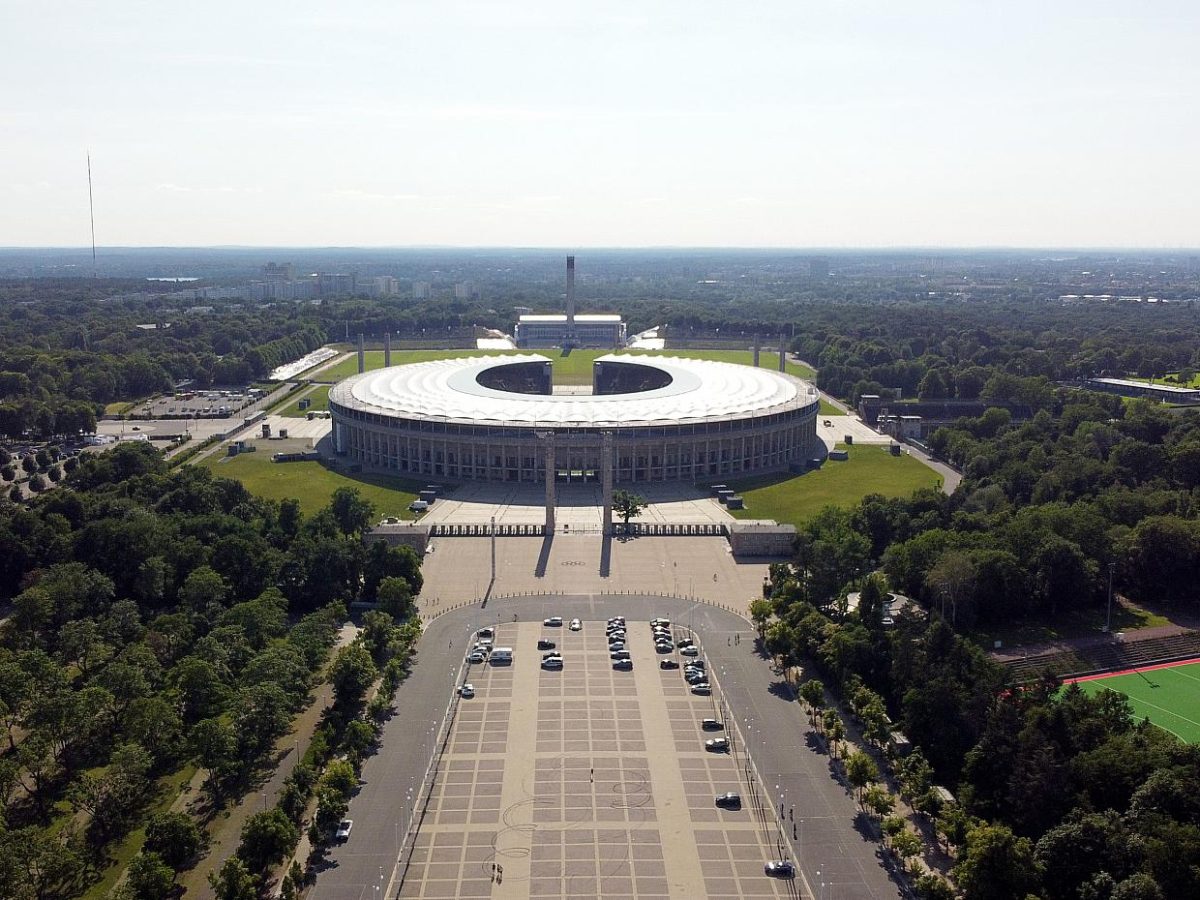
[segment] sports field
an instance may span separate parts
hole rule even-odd
[[[1172,733],[1187,743],[1200,743],[1200,661],[1193,660],[1180,663],[1170,663],[1106,675],[1092,676],[1076,680],[1080,688],[1091,694],[1104,690],[1112,690],[1125,695],[1138,718],[1146,717],[1154,724]]]
[[[591,384],[592,365],[596,358],[611,352],[599,350],[577,350],[565,355],[555,349],[521,351],[441,350],[392,351],[393,365],[399,365],[442,359],[523,353],[533,353],[547,356],[552,360],[554,383],[562,385]],[[624,351],[623,355],[656,355],[719,361],[748,365],[753,363],[753,352],[748,350],[714,350],[680,351]],[[357,358],[352,356],[337,365],[310,377],[322,382],[336,382],[357,373]],[[368,371],[384,367],[384,351],[369,350],[364,353],[365,366]],[[790,361],[786,364],[788,373],[812,381],[816,374],[809,368]],[[777,368],[778,354],[762,352],[760,356],[760,366],[772,370]]]

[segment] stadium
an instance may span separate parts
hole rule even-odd
[[[602,356],[594,363],[591,388],[554,390],[549,359],[538,354],[436,360],[361,373],[337,383],[330,392],[334,450],[363,465],[404,474],[471,481],[536,483],[546,481],[608,481],[633,483],[711,480],[787,468],[805,459],[814,440],[819,395],[813,386],[790,375],[744,365],[667,357]]]

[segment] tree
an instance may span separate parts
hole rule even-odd
[[[881,820],[892,812],[895,806],[895,798],[884,786],[877,784],[871,784],[865,790],[863,796],[863,803],[865,807],[875,813]]]
[[[950,609],[950,620],[952,625],[956,624],[959,605],[972,597],[975,590],[976,571],[973,563],[966,552],[959,550],[948,550],[939,557],[933,567],[927,572],[925,580],[929,590],[940,600],[942,616],[946,615],[947,603]]]
[[[858,799],[861,804],[863,797],[863,790],[866,786],[878,780],[879,774],[877,765],[869,755],[862,751],[855,751],[846,759],[846,767],[847,777],[851,784],[856,789]]]
[[[346,535],[361,534],[369,528],[374,514],[374,507],[370,502],[362,499],[358,489],[342,487],[335,491],[328,507],[342,533]]]
[[[162,812],[152,816],[147,824],[145,848],[157,854],[169,865],[177,869],[182,868],[199,853],[203,845],[204,835],[193,818],[183,813],[171,812]]]
[[[647,507],[647,501],[641,496],[623,489],[613,491],[612,500],[613,509],[622,519],[623,525],[627,528],[631,518],[637,517]]]
[[[397,622],[406,620],[412,616],[415,611],[415,602],[408,581],[402,577],[385,577],[379,584],[377,592],[377,601],[379,610],[388,614]]]
[[[344,705],[357,703],[376,677],[377,669],[367,650],[359,643],[353,643],[340,652],[331,669],[330,677],[338,704]]]
[[[955,879],[966,900],[1009,900],[1035,893],[1039,882],[1039,867],[1034,857],[1032,846],[1027,838],[1019,838],[1004,825],[979,825],[967,834],[965,849],[953,871]]]
[[[771,602],[763,598],[755,598],[750,601],[749,610],[752,621],[761,638],[767,621],[771,617],[773,610]]]
[[[136,900],[166,900],[172,893],[175,884],[173,868],[169,865],[155,852],[143,850],[134,857],[127,868],[126,883]]]
[[[220,870],[209,875],[209,883],[216,896],[216,900],[257,900],[257,880],[248,871],[245,863],[237,856],[231,856],[225,861]]]
[[[798,692],[801,700],[808,706],[810,723],[815,724],[815,718],[819,711],[825,709],[825,687],[821,680],[813,678],[801,684]]]
[[[265,871],[268,867],[284,860],[295,847],[299,837],[298,829],[278,807],[252,815],[243,826],[240,845],[237,854],[246,864],[249,871],[257,873]]]
[[[896,834],[892,841],[892,849],[901,860],[905,868],[911,868],[911,860],[919,855],[924,847],[918,835],[907,828]]]

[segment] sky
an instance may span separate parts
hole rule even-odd
[[[1200,4],[1192,0],[987,0],[749,0],[594,0],[234,2],[0,0],[0,246],[82,246],[89,243],[86,154],[91,153],[97,243],[103,246],[721,246],[736,247],[1057,246],[1200,247]]]

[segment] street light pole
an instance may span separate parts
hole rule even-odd
[[[1115,568],[1115,562],[1108,562],[1108,592],[1107,611],[1105,631],[1111,635],[1112,597],[1113,599],[1113,580]]]

